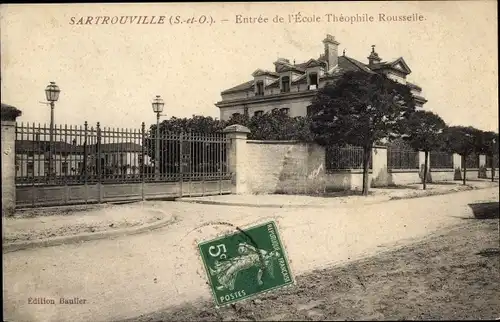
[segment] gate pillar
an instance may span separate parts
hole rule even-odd
[[[2,209],[2,216],[6,216],[11,215],[15,212],[16,194],[15,178],[16,172],[15,139],[16,141],[15,122],[17,117],[21,115],[21,111],[12,106],[1,103],[1,148],[2,154],[1,158],[2,162]]]
[[[234,194],[243,194],[247,193],[247,176],[248,166],[246,161],[247,157],[247,137],[250,132],[248,128],[241,125],[235,124],[227,127],[223,130],[229,140],[229,144],[227,146],[228,169],[231,176],[231,192]]]

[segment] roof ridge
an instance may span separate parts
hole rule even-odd
[[[347,56],[341,56],[344,57],[349,61],[355,65],[360,69],[363,70],[357,63],[358,63],[362,64],[366,66],[365,64],[351,57]]]

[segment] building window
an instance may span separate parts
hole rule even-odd
[[[309,76],[309,89],[317,89],[318,87],[318,74],[316,73],[310,73]]]
[[[236,117],[242,114],[238,113],[233,113],[232,116],[232,118]]]
[[[263,81],[258,81],[256,84],[256,90],[257,88],[256,95],[259,96],[265,95],[264,94],[264,85]]]
[[[34,163],[32,162],[28,162],[27,165],[27,176],[31,176],[30,177],[34,176]]]
[[[254,116],[262,116],[263,115],[263,111],[261,110],[256,111],[254,112]]]
[[[279,110],[285,113],[285,114],[289,114],[289,110],[291,109],[287,108],[282,108]]]
[[[68,172],[68,164],[67,162],[63,162],[61,166],[62,175],[63,174],[67,174]]]
[[[48,174],[47,175],[49,174],[50,162],[51,161],[45,161],[44,164],[44,174]]]
[[[287,76],[283,76],[281,79],[281,85],[282,83],[281,92],[285,93],[290,92],[290,78]]]
[[[307,116],[311,116],[312,114],[312,106],[307,106],[307,113],[306,111]]]
[[[248,107],[246,106],[244,106],[244,115],[247,116],[249,115]]]

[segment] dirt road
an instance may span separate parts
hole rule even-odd
[[[182,304],[187,301],[203,301],[210,298],[205,275],[196,248],[196,242],[210,238],[225,228],[220,226],[208,226],[200,228],[205,223],[224,220],[241,227],[266,219],[275,219],[278,223],[283,241],[287,249],[294,275],[355,260],[386,250],[405,245],[434,231],[462,223],[464,218],[473,217],[470,204],[492,201],[498,202],[498,190],[494,188],[418,199],[393,201],[381,204],[358,207],[327,209],[280,209],[201,205],[181,203],[165,203],[165,207],[182,219],[178,223],[149,234],[133,236],[111,240],[92,241],[77,245],[69,245],[22,251],[4,254],[4,319],[11,321],[103,321],[124,319]],[[85,304],[59,304],[60,297],[85,299]],[[29,304],[29,298],[55,299],[56,304]]]
[[[500,318],[500,254],[498,241],[497,218],[488,220],[468,220],[463,224],[455,227],[445,234],[438,234],[410,246],[352,263],[341,267],[312,272],[299,277],[295,288],[218,310],[214,309],[213,302],[209,301],[194,306],[188,305],[132,319],[128,322],[161,321],[205,321],[320,320],[480,320]]]

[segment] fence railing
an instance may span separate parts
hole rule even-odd
[[[325,170],[328,171],[342,170],[357,169],[363,169],[363,148],[354,146],[328,146],[325,151]],[[370,157],[369,168],[372,169],[372,161]]]
[[[499,168],[499,155],[497,154],[495,154],[492,156],[487,155],[486,158],[486,167],[489,168]]]
[[[474,153],[470,154],[465,158],[465,164],[467,168],[472,169],[479,168],[479,155]]]
[[[46,125],[24,124],[16,124],[16,184],[23,185],[110,183],[192,180],[210,180],[228,177],[226,146],[228,142],[224,134],[218,133],[209,134],[187,133],[163,133],[157,138],[155,133],[146,132],[144,125],[139,129],[124,129],[101,127],[99,123],[94,127],[86,123],[82,126],[55,126],[52,130]],[[159,160],[155,160],[155,148],[159,146]]]
[[[393,149],[389,148],[387,151],[387,169],[419,169],[419,152],[413,150],[399,149]]]
[[[429,154],[429,167],[432,169],[453,169],[454,167],[453,158],[453,154],[451,153],[441,152],[435,151],[431,151]]]

